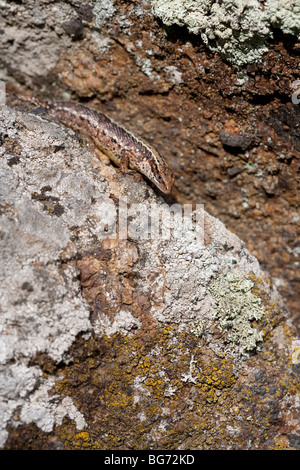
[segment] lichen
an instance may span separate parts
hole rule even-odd
[[[267,15],[273,27],[280,29],[286,34],[298,35],[300,30],[300,5],[299,0],[267,0],[265,7],[266,9]]]
[[[235,383],[232,358],[223,358],[206,356],[187,331],[179,333],[175,324],[167,327],[157,329],[155,335],[140,336],[117,333],[94,338],[86,343],[86,358],[62,369],[61,380],[56,383],[55,392],[62,396],[71,396],[78,409],[84,407],[87,426],[79,431],[74,425],[74,420],[69,422],[68,429],[58,426],[55,430],[63,442],[65,448],[94,448],[105,449],[134,447],[138,444],[139,448],[147,448],[153,444],[153,440],[161,440],[161,446],[179,443],[189,439],[190,422],[193,422],[194,433],[199,433],[199,440],[202,440],[203,430],[206,426],[206,406],[211,404],[217,408],[228,402],[228,408],[236,396],[230,392]],[[92,362],[90,356],[95,350],[95,345],[100,350],[108,351],[104,361],[102,355],[96,356]],[[96,420],[99,432],[89,433],[90,419]],[[185,399],[189,394],[189,389],[194,398]],[[76,377],[77,389],[72,383]],[[183,415],[180,421],[177,425],[178,417]],[[90,413],[96,407],[99,411]],[[86,405],[86,398],[88,393],[89,400]]]
[[[262,332],[254,328],[251,322],[254,320],[258,321],[263,317],[264,313],[260,297],[251,293],[255,283],[251,279],[247,279],[234,272],[227,273],[227,275],[212,281],[209,287],[209,290],[213,296],[216,306],[216,311],[213,318],[218,321],[218,327],[223,331],[227,331],[227,340],[233,345],[238,347],[243,350],[250,351],[256,348],[258,342],[262,341],[263,337]]]
[[[209,449],[244,448],[249,444],[256,448],[259,437],[264,432],[269,432],[268,448],[277,445],[273,437],[279,438],[277,431],[272,430],[272,423],[274,406],[286,393],[297,394],[295,377],[283,372],[277,358],[278,373],[274,377],[256,367],[250,369],[255,374],[255,381],[238,374],[236,361],[229,355],[215,355],[203,341],[201,348],[188,331],[179,331],[175,324],[146,332],[129,335],[120,333],[98,336],[77,343],[72,350],[73,360],[68,366],[63,365],[58,372],[60,380],[56,381],[51,395],[53,400],[69,397],[79,412],[84,414],[86,426],[78,426],[78,417],[72,412],[60,417],[49,436],[43,431],[38,432],[28,424],[20,429],[17,444],[26,436],[26,445],[32,441],[35,445],[48,439],[50,443],[65,449],[97,449],[101,450],[128,449],[155,449],[190,448]],[[247,279],[239,279],[236,285],[240,285],[241,290],[247,293],[249,286]],[[266,396],[272,407],[266,414]],[[270,363],[270,357],[265,356],[266,363]],[[246,434],[248,443],[243,442]]]
[[[200,320],[196,319],[194,323],[194,325],[191,331],[194,335],[200,338],[201,337],[202,337],[205,331],[205,322],[204,320]]]
[[[237,65],[241,65],[259,60],[264,52],[268,51],[268,43],[272,35],[272,28],[280,28],[285,33],[298,35],[300,28],[299,6],[297,0],[268,0],[264,7],[256,0],[223,0],[216,2],[212,0],[151,0],[154,14],[158,17],[167,25],[177,24],[181,26],[185,25],[192,34],[200,34],[203,41],[212,51],[220,53],[225,59]]]
[[[115,12],[116,10],[114,4],[112,0],[98,0],[94,1],[95,4],[93,8],[93,13],[95,16],[95,26],[100,27],[107,22],[107,20],[111,18]]]

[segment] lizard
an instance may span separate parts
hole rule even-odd
[[[99,149],[116,165],[125,173],[129,170],[137,171],[147,178],[164,193],[170,193],[175,178],[173,173],[159,153],[148,143],[133,134],[104,114],[100,112],[78,103],[70,101],[61,101],[41,100],[33,97],[23,96],[18,97],[24,101],[28,101],[38,106],[42,106],[48,115],[66,126],[90,136],[98,149]]]

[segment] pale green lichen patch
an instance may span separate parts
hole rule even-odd
[[[201,337],[204,335],[206,327],[206,323],[205,320],[195,320],[194,325],[194,326],[191,330],[192,333],[196,336],[200,338]]]
[[[250,351],[256,348],[258,342],[262,341],[263,337],[262,332],[254,328],[252,324],[253,320],[259,321],[264,316],[264,310],[261,304],[261,299],[252,293],[254,283],[252,280],[241,277],[236,272],[230,272],[225,276],[212,281],[209,287],[209,290],[213,297],[216,305],[216,311],[213,318],[218,322],[218,327],[223,331],[227,331],[227,338],[229,342],[243,350]]]
[[[298,35],[300,30],[300,4],[299,0],[267,0],[266,7],[267,14],[273,27],[279,28],[286,34]]]
[[[241,65],[259,60],[269,47],[269,40],[273,37],[273,28],[279,28],[286,34],[298,35],[300,30],[299,12],[300,12],[299,0],[267,0],[263,5],[257,0],[162,0],[150,0],[152,5],[154,14],[162,20],[164,24],[168,26],[176,24],[181,26],[185,25],[191,33],[200,35],[203,41],[212,51],[220,53],[225,59],[237,65]]]

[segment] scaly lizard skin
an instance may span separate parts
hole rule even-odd
[[[33,97],[21,96],[22,100],[29,101],[46,109],[48,115],[58,120],[64,125],[73,129],[84,133],[90,136],[98,148],[110,158],[124,172],[129,168],[137,171],[144,175],[158,187],[163,193],[170,193],[174,180],[174,176],[171,170],[157,151],[144,141],[138,138],[102,113],[77,103],[71,102],[42,101]]]

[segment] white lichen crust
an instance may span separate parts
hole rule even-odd
[[[191,33],[200,35],[202,40],[212,51],[220,53],[225,59],[237,65],[258,61],[268,49],[268,41],[272,38],[273,28],[279,28],[286,34],[298,35],[300,30],[300,6],[298,0],[267,0],[263,7],[258,0],[157,0],[150,0],[152,5],[154,14],[162,20],[165,25],[173,25],[186,26]]]

